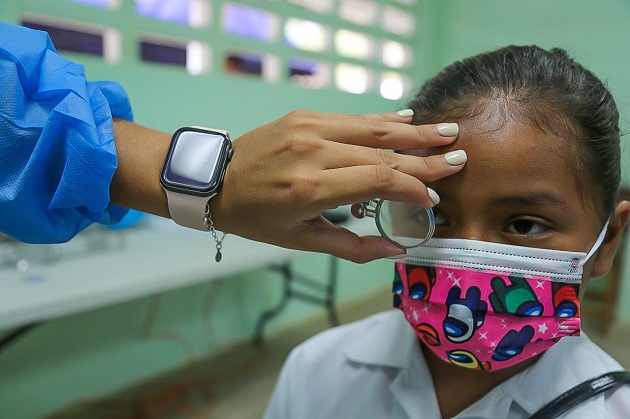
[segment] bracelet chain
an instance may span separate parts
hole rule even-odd
[[[206,204],[204,218],[204,225],[207,230],[211,232],[216,244],[216,248],[217,252],[215,256],[215,261],[220,262],[222,258],[222,252],[221,254],[223,240],[225,239],[227,233],[223,233],[220,239],[218,238],[217,231],[214,226],[213,222],[211,218],[211,214],[209,204]]]

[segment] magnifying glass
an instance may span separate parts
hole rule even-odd
[[[400,247],[405,249],[417,247],[425,243],[433,236],[435,229],[435,215],[431,208],[425,208],[416,206],[411,204],[379,199],[374,199],[351,205],[351,212],[354,217],[360,219],[367,216],[374,218],[378,229],[381,235],[387,240]]]

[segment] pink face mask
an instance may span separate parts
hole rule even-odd
[[[512,366],[543,352],[563,337],[580,335],[578,288],[581,282],[584,265],[601,244],[607,229],[606,225],[589,253],[540,249],[461,239],[431,239],[425,245],[408,250],[407,258],[396,262],[396,273],[393,287],[394,305],[403,311],[407,320],[424,344],[443,360],[464,367],[481,370],[498,370]]]

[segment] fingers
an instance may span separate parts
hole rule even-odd
[[[348,260],[358,263],[365,263],[376,259],[404,254],[404,250],[396,246],[379,236],[359,236],[352,232],[346,229],[335,225],[320,217],[320,218],[309,221],[305,230],[301,233],[304,241],[301,247],[308,250],[326,253]]]
[[[368,200],[375,198],[381,198],[396,201],[408,202],[427,208],[432,207],[438,202],[440,198],[432,197],[424,184],[416,178],[385,166],[358,166],[323,171],[318,182],[314,182],[314,187],[309,190],[309,199],[314,206],[326,209]]]
[[[457,172],[462,168],[455,168],[464,164],[468,158],[464,150],[455,150],[448,153],[421,157],[415,155],[394,153],[390,151],[365,147],[354,146],[332,142],[328,142],[325,146],[319,148],[317,158],[323,169],[330,169],[366,165],[383,165],[415,177],[424,182],[431,182]]]
[[[374,148],[405,150],[442,146],[452,143],[456,138],[459,131],[457,124],[452,123],[423,125],[418,126],[409,124],[411,117],[406,117],[393,113],[386,114],[356,115],[349,115],[333,113],[320,113],[305,111],[294,111],[284,117],[282,123],[286,124],[285,129],[295,132],[302,132],[307,127],[313,130],[317,137],[340,143],[351,144]]]
[[[398,150],[409,150],[443,146],[452,143],[456,138],[459,131],[457,124],[449,124],[413,125],[376,119],[362,118],[355,118],[344,121],[341,127],[338,121],[328,120],[322,123],[320,134],[323,138],[340,143],[345,143],[375,148]]]
[[[311,199],[325,209],[376,198],[410,202],[423,207],[432,207],[439,202],[439,197],[431,196],[432,192],[428,191],[422,182],[432,182],[458,172],[463,168],[466,155],[461,149],[446,154],[424,157],[401,155],[383,151],[395,159],[389,162],[383,162],[382,158],[376,157],[373,165],[370,161],[350,166],[321,171],[319,180],[308,188]]]
[[[384,113],[376,114],[354,114],[350,116],[366,119],[380,119],[384,121],[395,122],[400,122],[409,123],[412,121],[414,113],[412,109],[404,109],[397,112]]]

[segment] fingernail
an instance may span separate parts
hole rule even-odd
[[[438,124],[436,128],[438,132],[439,132],[441,136],[448,137],[456,136],[459,132],[459,127],[457,123],[440,123],[442,124]]]
[[[448,164],[452,166],[457,166],[462,164],[466,162],[467,160],[467,155],[465,151],[463,150],[456,150],[445,154],[444,157]]]
[[[388,256],[386,256],[386,259],[390,259],[394,260],[401,259],[407,256],[407,254],[405,253],[401,253],[399,254]]]
[[[427,188],[427,191],[431,200],[435,205],[439,204],[440,200],[440,198],[438,194],[432,189],[431,188]]]
[[[402,117],[410,117],[414,115],[414,111],[411,109],[402,109],[395,113],[398,115]]]

